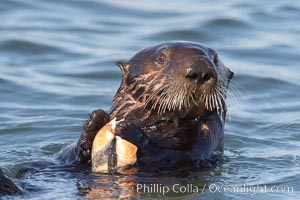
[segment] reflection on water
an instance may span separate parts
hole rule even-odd
[[[91,199],[111,198],[114,199],[119,198],[136,197],[141,196],[147,198],[160,198],[165,196],[170,198],[175,197],[179,197],[183,198],[192,197],[198,194],[202,193],[207,185],[207,181],[203,175],[204,172],[186,173],[188,172],[179,173],[177,172],[153,173],[137,172],[125,174],[116,174],[112,175],[102,174],[96,174],[93,180],[86,185],[81,183],[78,189],[85,192],[85,196]]]
[[[52,199],[97,198],[108,197],[113,199],[119,197],[171,198],[236,199],[246,198],[261,199],[294,199],[299,196],[300,144],[300,115],[299,90],[300,74],[299,70],[300,56],[299,42],[300,38],[300,3],[292,0],[275,2],[254,0],[248,2],[236,0],[228,2],[190,1],[181,2],[167,1],[105,1],[95,0],[79,1],[55,0],[51,1],[41,0],[1,0],[0,5],[0,92],[0,133],[1,157],[0,166],[18,184],[29,191],[23,195],[28,199]],[[94,174],[87,170],[59,166],[53,155],[78,138],[84,121],[91,110],[98,108],[109,110],[113,96],[120,83],[121,74],[114,63],[120,60],[127,60],[142,48],[168,40],[190,40],[206,44],[216,49],[227,66],[235,72],[231,97],[230,118],[227,122],[225,133],[225,160],[223,164],[212,169],[199,172],[159,172],[149,173],[143,172],[119,175]],[[294,187],[294,193],[269,193],[261,192],[251,195],[246,193],[212,192],[207,188],[202,192],[179,194],[172,192],[165,195],[149,193],[137,192],[137,184],[162,184],[162,186],[185,185],[192,183],[202,188],[205,184],[244,185],[265,185],[269,187],[285,185]],[[24,175],[17,174],[18,170],[28,168],[32,170]],[[36,161],[47,165],[31,166]]]

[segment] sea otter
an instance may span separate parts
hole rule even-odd
[[[171,168],[185,165],[198,166],[202,162],[208,163],[213,156],[223,152],[224,140],[224,127],[227,108],[226,93],[233,74],[222,62],[215,50],[198,43],[183,41],[170,41],[146,48],[135,55],[127,62],[116,62],[122,72],[122,82],[113,100],[111,110],[107,113],[101,109],[93,111],[84,126],[79,140],[73,145],[61,152],[59,158],[70,164],[89,165],[97,165],[107,161],[108,172],[118,170],[118,156],[128,157],[128,152],[117,151],[118,144],[130,144],[135,154],[132,164],[140,168],[146,167]],[[91,160],[92,148],[96,135],[100,133],[103,127],[110,125],[114,122],[112,139],[105,145],[109,151],[95,152],[93,160]],[[6,184],[0,184],[0,194],[16,194],[21,192],[0,170],[0,175]],[[94,171],[98,171],[96,167]]]
[[[192,165],[200,162],[209,160],[212,156],[223,151],[224,126],[227,107],[226,94],[230,80],[234,74],[222,62],[214,50],[201,44],[182,41],[170,41],[144,49],[135,55],[127,62],[117,62],[122,72],[122,82],[113,100],[109,116],[101,111],[101,115],[105,115],[107,119],[115,119],[116,123],[113,134],[137,147],[136,160],[135,164],[139,166],[153,166],[163,168],[168,168],[188,163]],[[125,153],[119,155],[114,149],[118,149],[117,140],[113,141],[113,136],[108,141],[111,146],[107,145],[102,137],[101,145],[106,145],[106,153],[101,150],[99,154],[93,156],[93,169],[98,172],[96,165],[105,162],[110,162],[109,169],[116,169],[118,157],[123,157]],[[91,133],[90,140],[95,136]],[[94,150],[92,154],[98,154]]]
[[[146,48],[135,55],[127,62],[116,62],[122,72],[122,82],[113,100],[111,111],[107,113],[101,109],[93,111],[84,126],[79,140],[75,144],[63,150],[58,157],[70,164],[89,164],[98,165],[106,161],[107,171],[115,171],[119,165],[118,161],[130,157],[131,164],[141,168],[145,166],[164,168],[180,167],[186,165],[197,167],[203,161],[209,161],[216,154],[223,152],[224,140],[224,129],[227,106],[226,95],[229,83],[233,76],[232,72],[223,64],[215,50],[198,43],[183,41],[171,41]],[[100,132],[107,131],[106,127],[114,125],[110,132],[111,140],[106,139],[99,142],[107,146],[108,151],[103,151],[101,155],[96,151],[91,161],[92,146]],[[0,195],[15,194],[20,194],[21,190],[16,186],[0,171],[0,178],[3,183],[0,186]],[[122,144],[126,144],[130,152],[123,152],[117,149]],[[96,167],[93,171],[98,171]]]

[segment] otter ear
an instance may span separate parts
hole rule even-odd
[[[116,62],[116,64],[121,70],[123,75],[127,74],[128,73],[130,64],[125,62],[119,61],[120,62]]]

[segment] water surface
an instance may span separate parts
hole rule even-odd
[[[277,186],[291,186],[295,192],[255,193],[211,192],[208,188],[197,193],[180,194],[168,193],[166,197],[178,197],[184,199],[294,199],[300,196],[300,73],[299,69],[300,57],[300,3],[296,1],[230,1],[135,1],[65,0],[1,0],[0,5],[0,107],[1,112],[0,119],[0,166],[20,186],[29,191],[22,196],[14,198],[41,199],[78,199],[108,197],[113,198],[130,196],[136,198],[148,197],[163,198],[163,194],[136,193],[136,184],[161,184],[165,186],[193,184],[199,186],[215,184],[229,186],[249,186],[264,185],[268,187]],[[113,96],[120,84],[121,74],[114,62],[121,60],[126,61],[138,51],[148,46],[168,40],[188,40],[203,43],[216,49],[224,63],[236,74],[233,83],[230,111],[225,130],[225,158],[223,164],[212,169],[199,172],[171,173],[156,172],[152,174],[119,175],[93,174],[59,166],[53,155],[77,139],[89,112],[98,108],[109,110]],[[33,161],[43,161],[51,163],[34,172],[28,174],[20,180],[17,173],[19,169],[30,166]]]

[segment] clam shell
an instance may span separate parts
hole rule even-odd
[[[114,119],[108,123],[102,128],[98,132],[93,142],[92,153],[91,158],[92,156],[92,172],[109,172],[129,165],[133,165],[136,161],[136,157],[137,147],[133,144],[123,139],[119,136],[115,136],[115,129],[117,125],[116,119]]]

